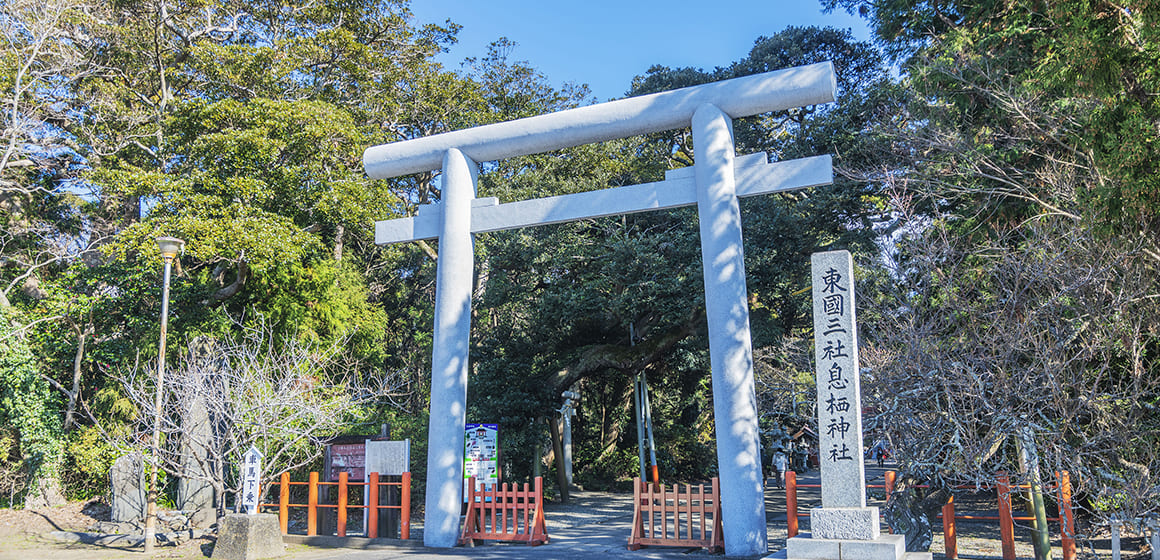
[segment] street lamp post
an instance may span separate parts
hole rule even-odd
[[[159,465],[161,420],[161,409],[163,401],[163,386],[165,370],[166,342],[168,315],[168,302],[172,262],[183,249],[185,241],[172,237],[160,237],[156,240],[164,261],[162,304],[160,328],[160,337],[152,437],[151,444],[152,468],[150,476],[144,534],[144,553],[152,554],[155,543],[157,516],[157,503],[158,493],[157,482]]]

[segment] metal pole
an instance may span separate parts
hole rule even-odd
[[[1121,554],[1120,527],[1123,523],[1114,517],[1109,521],[1109,525],[1111,534],[1112,560],[1121,560]]]
[[[649,479],[646,468],[645,441],[644,409],[642,397],[642,381],[643,371],[638,371],[634,379],[634,416],[636,423],[636,430],[638,445],[638,455],[640,474],[641,481],[646,481]],[[629,327],[630,343],[630,347],[635,347],[635,337],[634,324],[630,322]]]
[[[637,430],[638,452],[638,456],[641,480],[647,481],[648,477],[646,467],[644,425],[644,414],[641,396],[641,389],[640,374],[639,371],[637,375],[634,379],[634,399],[635,417]]]
[[[149,555],[153,552],[156,531],[158,490],[157,486],[161,424],[161,411],[163,400],[163,387],[166,363],[165,362],[169,291],[171,272],[171,268],[173,257],[166,255],[164,263],[162,305],[158,365],[154,407],[153,430],[151,445],[151,458],[152,466],[147,501],[147,508],[144,532],[144,552]]]
[[[650,468],[652,482],[659,484],[659,472],[656,453],[653,425],[647,383],[647,378],[643,369],[640,373],[641,390],[641,394],[643,406],[644,422],[650,461]]]

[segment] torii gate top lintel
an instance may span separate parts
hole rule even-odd
[[[370,178],[381,179],[440,169],[447,149],[455,148],[476,162],[491,161],[689,126],[693,114],[703,104],[713,104],[730,117],[737,118],[768,112],[831,102],[835,99],[836,79],[831,61],[819,63],[603,103],[367,148],[363,158],[365,170]]]

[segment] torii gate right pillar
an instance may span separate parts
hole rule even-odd
[[[729,519],[723,526],[726,556],[764,555],[768,550],[758,423],[740,214],[734,171],[734,147],[731,118],[714,105],[706,104],[698,108],[692,118],[696,186],[710,352],[721,503],[728,504]]]

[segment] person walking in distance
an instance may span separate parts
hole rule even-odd
[[[779,448],[772,454],[772,465],[774,470],[775,482],[775,486],[779,489],[784,488],[785,482],[785,475],[788,468],[788,457],[783,448]]]

